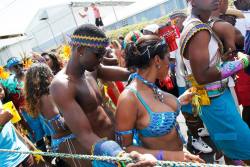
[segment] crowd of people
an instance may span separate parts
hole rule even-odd
[[[124,158],[131,158],[136,161],[127,165],[123,162],[91,161],[68,158],[41,157],[34,155],[6,152],[0,152],[0,161],[2,166],[6,167],[15,166],[19,167],[42,166],[102,167],[123,166],[155,166],[157,161],[175,161],[201,163],[207,163],[199,154],[213,153],[214,163],[234,165],[250,165],[250,92],[250,69],[249,64],[250,56],[250,0],[235,0],[234,4],[237,9],[228,7],[228,0],[188,0],[188,11],[177,11],[171,14],[166,23],[161,25],[153,24],[146,26],[141,30],[131,31],[125,37],[121,36],[117,39],[110,41],[102,30],[93,24],[85,24],[77,28],[71,36],[69,46],[43,53],[35,53],[30,57],[22,60],[18,57],[11,57],[0,71],[0,149],[24,151],[30,150],[37,151],[74,154],[83,154]],[[184,117],[187,128],[188,142],[182,133],[177,118],[181,113]],[[214,146],[206,142],[204,138],[210,139]],[[242,118],[239,105],[243,105]],[[12,102],[12,107],[6,107],[8,102]],[[188,144],[194,151],[190,151]]]

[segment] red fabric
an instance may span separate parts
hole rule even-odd
[[[242,104],[244,106],[250,106],[250,75],[249,75],[242,70],[243,71],[240,71],[237,75],[238,77],[235,88],[239,103],[240,104]]]
[[[116,81],[115,83],[120,93],[122,93],[125,88],[122,82],[120,81]]]
[[[116,99],[116,97],[113,90],[112,91],[112,87],[108,86],[107,92],[109,96],[115,105],[117,105],[118,99],[117,97]],[[116,80],[115,85],[118,89],[120,93],[125,89],[125,88],[122,82],[121,81],[117,81]]]
[[[112,89],[113,88],[111,88],[108,86],[107,92],[109,96],[115,105],[117,105],[117,103],[118,99],[116,98],[114,93]]]
[[[15,94],[11,94],[10,97],[11,100],[18,111],[19,111],[20,107],[23,107],[24,106],[24,102],[25,102],[24,96],[21,95],[17,93]]]
[[[172,26],[164,26],[166,27],[161,27],[159,30],[159,35],[162,37],[164,37],[167,43],[170,50],[170,52],[177,50],[178,48],[176,41],[176,29]]]
[[[174,87],[173,83],[170,77],[168,76],[164,79],[166,80],[160,81],[160,86],[162,87],[166,86],[168,90],[172,90]]]

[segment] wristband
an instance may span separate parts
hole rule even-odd
[[[220,66],[218,70],[221,72],[221,78],[223,79],[228,77],[243,69],[244,69],[245,65],[247,65],[247,63],[246,59],[242,58],[244,59],[237,60],[235,61],[225,62],[221,67]]]
[[[244,57],[241,59],[244,65],[244,69],[245,68],[249,66],[249,59],[246,57]]]
[[[161,150],[157,153],[156,158],[156,159],[161,161],[164,160],[164,152],[165,151]]]
[[[97,142],[92,146],[92,150],[91,151],[92,155],[97,155],[104,156],[102,155],[116,157],[118,155],[122,153],[120,152],[124,152],[120,146],[120,145],[115,142],[111,140],[101,140]]]

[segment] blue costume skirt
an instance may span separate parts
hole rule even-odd
[[[215,144],[217,148],[223,152],[228,158],[235,160],[250,160],[250,130],[246,123],[242,119],[236,108],[234,101],[229,89],[226,89],[224,93],[218,97],[214,98],[211,98],[211,106],[203,106],[201,111],[200,116],[207,128],[209,132],[211,138]]]
[[[60,144],[68,140],[70,140],[76,138],[74,134],[71,134],[57,139],[52,139],[52,145],[51,143],[52,147],[52,151],[54,152],[58,152]]]

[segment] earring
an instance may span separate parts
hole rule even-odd
[[[159,65],[155,66],[159,69],[162,67]]]

